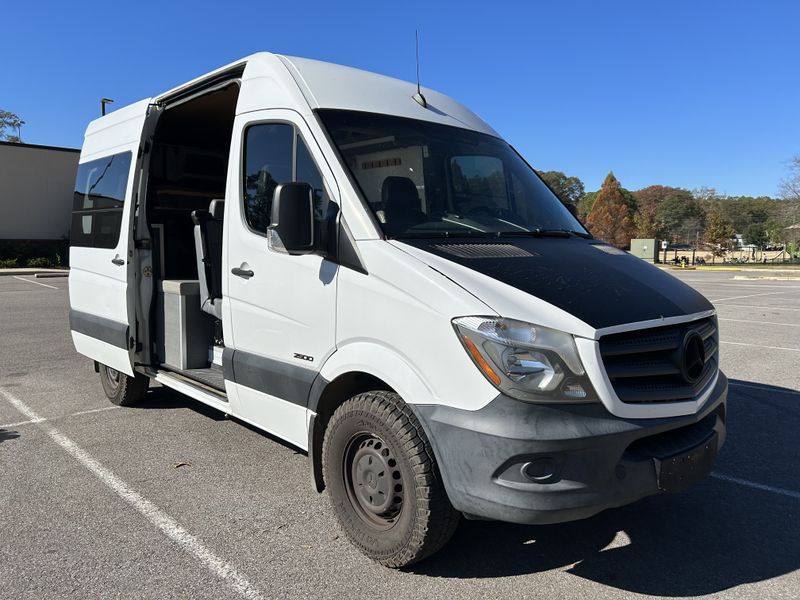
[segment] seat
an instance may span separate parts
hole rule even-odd
[[[192,212],[192,219],[195,225],[194,230],[201,308],[205,312],[219,319],[222,319],[222,245],[224,200],[215,199],[210,202],[209,210],[196,210]]]
[[[420,208],[420,198],[415,184],[410,178],[398,176],[389,176],[384,179],[381,192],[381,197],[386,219],[386,228],[388,233],[401,233],[428,220]]]

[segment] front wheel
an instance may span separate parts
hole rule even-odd
[[[132,376],[120,372],[115,369],[104,365],[100,365],[99,370],[102,385],[106,395],[113,404],[120,406],[132,406],[143,399],[149,385],[149,378],[138,373]]]
[[[457,528],[460,516],[448,500],[430,444],[416,417],[397,394],[385,391],[375,391],[357,395],[344,403],[335,412],[326,429],[323,445],[323,473],[336,518],[349,540],[370,558],[388,567],[400,567],[417,562],[433,554],[447,543]]]

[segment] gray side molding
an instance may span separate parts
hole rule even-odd
[[[317,378],[318,372],[310,369],[236,349],[225,348],[223,352],[223,372],[225,379],[301,406],[307,406],[313,381]]]
[[[122,323],[109,319],[95,315],[71,309],[69,316],[71,330],[105,342],[122,349],[128,349],[129,327],[127,323]]]

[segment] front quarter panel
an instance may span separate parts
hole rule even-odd
[[[339,279],[337,323],[337,351],[323,366],[321,374],[328,382],[345,373],[355,371],[367,372],[385,381],[410,404],[440,404],[474,411],[486,405],[497,395],[497,391],[477,369],[462,346],[451,324],[452,318],[465,315],[495,315],[490,308],[459,286],[415,258],[382,240],[359,241],[359,251],[364,261],[368,275],[349,269],[341,269]]]

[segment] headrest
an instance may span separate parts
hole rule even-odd
[[[225,201],[222,199],[215,199],[210,202],[209,208],[209,212],[214,220],[222,220],[224,213],[224,207]]]
[[[191,218],[195,225],[199,225],[202,223],[206,222],[210,219],[210,215],[209,211],[199,209],[191,212]]]
[[[382,202],[387,209],[394,208],[407,208],[420,210],[420,202],[418,192],[416,186],[412,180],[408,178],[399,176],[389,176],[384,179],[382,186]]]

